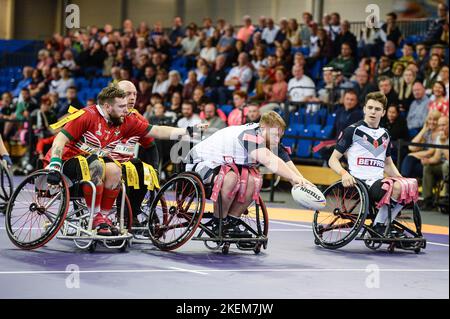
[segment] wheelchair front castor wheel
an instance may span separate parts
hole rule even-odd
[[[315,239],[314,242],[315,245],[319,246],[320,245],[320,241],[317,239]]]
[[[222,254],[227,255],[229,254],[230,245],[231,244],[227,243],[222,247]]]
[[[261,253],[261,244],[257,244],[253,251],[255,251],[253,252],[257,255]]]
[[[421,248],[419,248],[421,247],[417,248],[414,250],[415,254],[419,254],[421,252]]]
[[[94,253],[95,252],[97,247],[97,243],[95,242],[94,242],[88,247],[88,251],[91,253]]]
[[[123,246],[119,249],[119,252],[124,253],[127,251],[129,244],[129,243],[130,242],[126,241]]]
[[[395,250],[395,243],[393,242],[391,244],[390,242],[388,249],[386,250],[390,253],[393,253]]]

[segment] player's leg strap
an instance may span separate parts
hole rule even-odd
[[[397,202],[404,205],[413,202],[417,202],[418,198],[418,187],[417,180],[413,178],[395,177],[384,178],[382,182],[383,182],[382,189],[386,191],[386,192],[382,198],[377,204],[377,208],[379,208],[386,204],[390,204],[395,181],[399,182],[401,186],[401,195]]]

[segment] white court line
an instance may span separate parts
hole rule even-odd
[[[270,229],[269,227],[269,232],[311,232],[311,230],[309,229]]]
[[[286,225],[294,226],[298,227],[302,227],[311,229],[312,227],[312,226],[297,224],[285,222],[276,221],[270,220],[269,223],[269,225],[275,223],[275,224]]]
[[[189,272],[197,274],[206,275],[211,272],[222,273],[259,273],[276,272],[280,273],[285,272],[318,272],[316,273],[325,272],[367,272],[369,268],[356,268],[352,269],[338,268],[315,268],[281,269],[205,269],[199,269],[191,270],[174,267],[169,267],[172,269],[151,269],[129,270],[89,270],[85,271],[81,270],[76,273],[83,274],[114,273],[151,273],[164,272],[171,273],[182,272]],[[73,274],[73,271],[0,271],[0,275],[24,275],[47,274]],[[429,273],[448,273],[450,269],[393,269],[389,268],[383,269],[381,268],[376,271],[385,272],[401,272],[422,273],[420,272]]]
[[[208,273],[194,270],[189,270],[181,268],[174,267],[170,267],[170,269],[176,270],[179,271],[192,273],[204,275],[208,275]]]

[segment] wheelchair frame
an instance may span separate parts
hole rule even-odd
[[[8,168],[4,165],[3,161],[0,161],[0,213],[6,214],[6,211],[7,205],[11,196],[13,192],[14,187],[13,182],[13,178]],[[5,183],[9,183],[7,184],[5,186]]]
[[[120,235],[114,236],[103,236],[97,235],[97,231],[92,229],[94,214],[96,190],[94,183],[90,181],[85,181],[79,182],[79,184],[86,183],[92,188],[93,194],[93,198],[90,211],[85,211],[89,209],[83,202],[81,197],[71,197],[67,183],[63,174],[59,172],[52,172],[60,175],[61,181],[59,187],[61,188],[53,195],[54,197],[44,206],[34,203],[30,204],[29,212],[37,211],[38,216],[46,216],[48,221],[44,227],[46,232],[39,238],[35,240],[36,244],[29,244],[21,243],[16,237],[12,229],[11,221],[14,202],[23,187],[26,186],[28,180],[38,176],[45,176],[51,172],[45,169],[36,171],[25,178],[13,193],[7,207],[6,214],[6,227],[9,238],[17,247],[30,250],[40,248],[50,241],[54,237],[63,240],[72,240],[79,249],[87,249],[91,252],[94,252],[98,243],[102,243],[106,248],[124,250],[130,245],[133,235],[128,232],[131,230],[132,216],[131,207],[126,194],[125,184],[122,182],[121,189],[121,203],[118,220]],[[49,211],[51,205],[58,200],[57,196],[60,197],[61,205],[57,215],[53,216]],[[41,192],[46,196],[51,195],[50,189],[36,189],[35,185],[35,192]],[[125,205],[127,205],[128,213],[128,224],[125,228]],[[75,211],[68,213],[71,201]],[[49,216],[54,217],[54,222],[49,224],[50,218]],[[30,230],[34,224],[33,220]],[[38,202],[39,194],[36,199]],[[62,234],[57,235],[58,231]]]
[[[319,224],[318,222],[320,211],[316,211],[314,217],[313,225],[314,243],[328,249],[335,249],[343,247],[353,240],[362,240],[368,248],[375,250],[379,248],[384,244],[388,244],[388,252],[392,253],[397,248],[405,250],[411,250],[417,253],[426,248],[426,240],[423,236],[422,231],[422,225],[420,211],[417,204],[413,203],[413,219],[415,230],[399,222],[402,217],[399,213],[395,220],[391,221],[392,214],[390,205],[388,208],[388,221],[384,233],[379,233],[373,228],[373,224],[376,214],[376,208],[374,203],[370,203],[367,186],[359,180],[357,180],[357,186],[352,188],[357,190],[359,196],[351,196],[359,199],[353,207],[347,208],[345,204],[345,198],[340,199],[342,207],[331,207],[333,219],[332,222],[325,226]],[[350,231],[341,231],[349,234],[345,237],[333,242],[325,242],[323,235],[328,231],[338,230],[340,235],[341,229],[350,228]],[[342,183],[338,181],[327,188],[324,193],[326,197],[335,188],[339,187],[343,188]],[[412,237],[395,237],[394,230],[404,234],[408,234]],[[361,203],[360,211],[357,215],[353,214],[353,210]],[[371,219],[370,226],[366,222],[367,218]],[[363,230],[360,236],[358,236],[362,228]],[[340,220],[345,220],[345,223],[341,223]]]
[[[260,204],[255,204],[256,210],[256,230],[240,218],[238,226],[246,229],[251,232],[252,238],[231,238],[224,235],[223,231],[225,228],[222,217],[223,217],[220,194],[218,199],[220,220],[218,228],[220,235],[216,235],[211,229],[213,212],[205,212],[206,194],[205,186],[198,174],[191,172],[184,172],[171,177],[167,183],[162,186],[152,203],[150,208],[149,225],[150,239],[157,248],[167,251],[177,249],[191,239],[197,241],[203,241],[206,247],[211,250],[217,250],[222,248],[222,254],[229,254],[230,244],[235,244],[238,249],[249,251],[253,250],[255,254],[259,254],[262,248],[266,249],[268,241],[268,231],[269,223],[267,211],[264,203],[261,198],[259,200]],[[195,211],[191,215],[191,220],[185,219],[187,221],[175,226],[169,226],[173,217],[181,215],[187,216],[186,212],[181,212],[182,203],[177,202],[178,207],[172,206],[167,208],[167,203],[164,194],[172,184],[183,180],[188,181],[194,188],[198,202]],[[168,244],[163,243],[159,241],[164,232],[174,229],[183,227],[188,228],[185,232]],[[156,211],[159,202],[161,202],[163,219],[163,226],[161,223]],[[207,223],[202,223],[202,218],[210,219]],[[194,199],[190,199],[189,208]],[[201,230],[195,235],[198,229]],[[264,226],[260,225],[264,222]],[[213,245],[209,244],[212,241]]]

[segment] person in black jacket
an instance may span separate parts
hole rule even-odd
[[[395,142],[400,139],[405,140],[409,140],[409,133],[406,120],[400,116],[400,111],[398,106],[392,104],[387,107],[386,118],[382,119],[381,126],[387,129],[391,138],[391,141]],[[394,149],[392,153],[392,160],[397,161],[398,154],[397,149],[398,151],[398,146],[394,145]],[[401,150],[401,159],[407,152],[407,147],[403,146]]]

